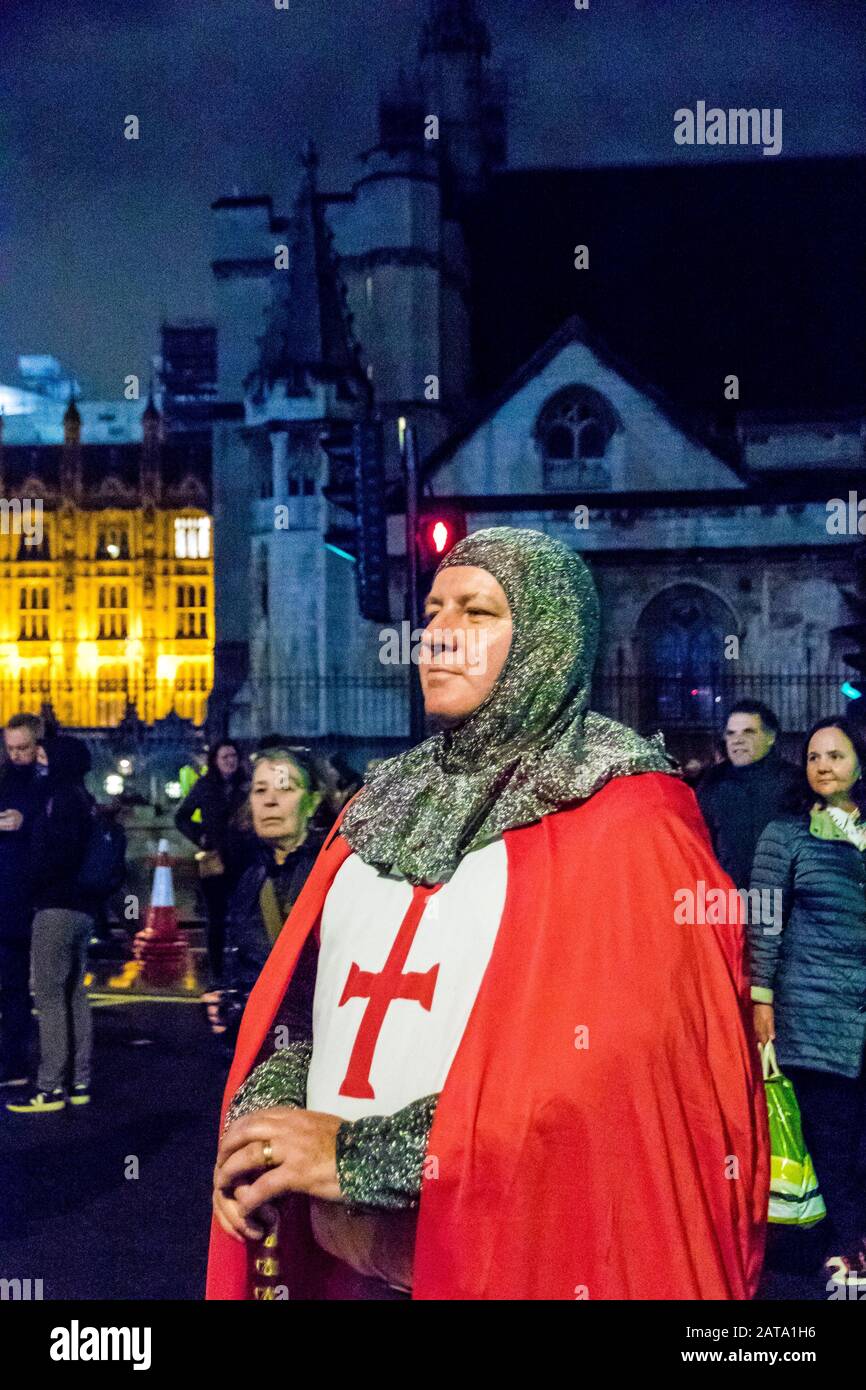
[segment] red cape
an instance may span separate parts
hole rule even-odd
[[[768,1192],[766,1108],[748,1010],[741,926],[676,925],[675,892],[734,888],[715,859],[693,791],[670,775],[650,773],[614,779],[585,803],[505,834],[509,889],[489,966],[435,1112],[419,1211],[414,1299],[748,1299],[755,1293],[762,1259]],[[309,932],[317,928],[327,890],[351,849],[338,833],[327,842],[251,996],[241,1028],[222,1112],[255,1061]],[[311,1241],[303,1197],[285,1203],[293,1225],[283,1270],[290,1297],[314,1297],[328,1260]],[[213,1224],[207,1294],[213,1300],[251,1297],[247,1251]]]

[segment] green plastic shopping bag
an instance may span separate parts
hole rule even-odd
[[[799,1108],[791,1081],[780,1072],[773,1045],[770,1041],[760,1049],[768,1110],[771,1157],[770,1190],[768,1218],[770,1223],[809,1228],[824,1218],[826,1210],[812,1162],[804,1142]]]

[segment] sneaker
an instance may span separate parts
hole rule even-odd
[[[222,1008],[223,994],[222,990],[212,989],[202,994],[199,999],[205,1006],[208,1025],[212,1034],[217,1036],[223,1034],[228,1030],[222,1015]]]
[[[90,1103],[91,1098],[89,1085],[80,1083],[72,1086],[68,1094],[69,1103],[74,1106],[82,1106]]]
[[[826,1261],[824,1268],[829,1277],[830,1281],[842,1286],[866,1288],[866,1241],[858,1249],[845,1255],[833,1256]]]
[[[62,1110],[66,1105],[66,1095],[63,1089],[59,1088],[50,1092],[36,1091],[27,1101],[13,1102],[6,1102],[6,1109],[12,1113],[27,1114],[43,1114]]]

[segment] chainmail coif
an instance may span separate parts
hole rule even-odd
[[[599,603],[592,577],[582,559],[565,545],[535,530],[499,527],[477,531],[458,543],[438,567],[477,566],[489,572],[501,584],[511,609],[513,633],[504,668],[488,696],[463,721],[378,766],[346,814],[340,831],[364,862],[417,883],[441,883],[452,876],[463,856],[510,829],[536,822],[542,817],[587,799],[614,777],[651,771],[674,772],[660,732],[647,739],[622,724],[586,709],[598,642]]]

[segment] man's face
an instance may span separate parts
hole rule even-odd
[[[425,606],[426,628],[423,635],[419,665],[426,712],[447,722],[460,721],[476,709],[491,691],[505,664],[512,638],[512,617],[507,598],[499,582],[486,570],[473,566],[456,566],[443,570],[436,579]]]
[[[4,742],[6,755],[10,763],[20,766],[35,764],[37,756],[37,742],[33,732],[25,727],[4,729]]]
[[[250,806],[255,834],[262,840],[270,842],[294,839],[302,830],[314,806],[314,800],[306,788],[304,776],[294,764],[285,760],[271,761],[265,758],[256,761],[250,792]]]
[[[725,730],[725,739],[727,754],[731,763],[736,766],[744,766],[758,761],[767,755],[775,741],[775,733],[766,729],[759,714],[750,713],[736,713],[730,715]]]

